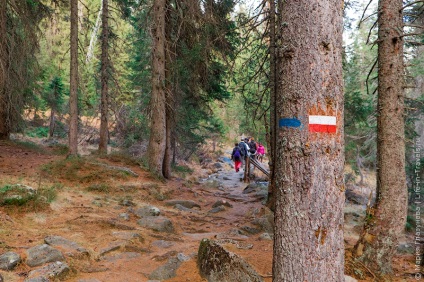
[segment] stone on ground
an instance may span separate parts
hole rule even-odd
[[[172,233],[174,231],[174,227],[172,223],[168,218],[161,216],[146,216],[137,221],[138,224],[143,227],[151,229],[155,231]]]
[[[21,260],[21,258],[19,254],[12,252],[6,252],[0,256],[0,269],[3,270],[11,270],[16,267],[16,266]]]
[[[261,276],[246,262],[242,258],[235,254],[226,250],[223,246],[214,241],[206,239],[203,239],[200,244],[198,254],[198,264],[201,275],[205,277],[210,282],[232,282],[236,281],[251,282],[262,282],[263,280]]]
[[[33,267],[41,265],[49,262],[64,261],[65,259],[62,253],[58,250],[46,244],[41,245],[35,246],[27,250],[27,257],[26,264],[31,267]]]

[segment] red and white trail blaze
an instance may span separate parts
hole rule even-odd
[[[336,133],[336,117],[334,116],[311,115],[310,115],[309,118],[309,131],[311,132],[332,133]]]

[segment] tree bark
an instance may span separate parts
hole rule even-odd
[[[108,99],[109,63],[108,50],[109,38],[108,15],[108,0],[103,0],[102,3],[102,41],[101,70],[101,104],[100,109],[101,115],[100,134],[99,149],[99,153],[103,154],[107,154],[107,146],[109,137],[108,126],[108,110],[109,106]]]
[[[403,91],[404,81],[403,48],[402,29],[403,23],[401,10],[402,6],[402,0],[379,0],[378,32],[378,66],[379,70],[378,76],[377,143],[377,197],[376,204],[371,208],[367,217],[369,219],[365,225],[363,233],[355,248],[356,253],[372,271],[382,276],[392,273],[392,260],[398,245],[399,237],[405,229],[407,210],[407,194],[405,168],[404,115],[404,95]]]
[[[279,46],[279,67],[281,78],[279,82],[276,102],[278,119],[291,122],[281,124],[278,130],[275,156],[275,181],[276,185],[275,228],[273,266],[273,281],[280,282],[304,281],[313,282],[337,282],[344,281],[344,253],[343,230],[344,185],[343,180],[344,154],[342,50],[342,2],[334,0],[300,0],[284,2],[284,8],[281,12],[281,26],[282,42]],[[329,120],[335,121],[336,132],[324,126],[322,132],[317,132],[309,121],[316,116],[330,116]]]
[[[165,8],[166,0],[155,0],[153,7],[153,22],[154,26],[152,31],[153,37],[152,64],[152,86],[151,109],[151,128],[148,152],[148,162],[150,171],[158,175],[163,177],[163,166],[166,144],[166,103],[165,80]]]
[[[70,0],[71,8],[71,20],[70,47],[70,96],[69,100],[70,110],[69,133],[69,155],[74,156],[78,155],[78,0]]]
[[[275,0],[269,0],[269,13],[268,17],[269,25],[269,33],[270,43],[269,47],[270,57],[270,76],[269,80],[270,84],[270,126],[269,130],[270,136],[268,146],[268,155],[270,167],[270,184],[269,184],[267,205],[271,210],[275,211],[275,196],[276,198],[275,179],[274,175],[275,173],[275,158],[274,158],[276,147],[276,137],[277,131],[276,104],[277,86],[276,79],[277,75],[276,68],[276,58],[277,58],[275,53],[276,49],[276,27],[275,29],[276,22],[275,18],[276,12]]]
[[[9,58],[7,46],[7,8],[7,1],[0,1],[0,139],[9,139],[10,132],[10,128],[8,118],[8,100],[9,102],[8,95],[7,85],[8,62]]]
[[[55,129],[55,111],[52,107],[51,112],[50,118],[49,131],[49,138],[53,138]]]

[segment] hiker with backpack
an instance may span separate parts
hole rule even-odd
[[[245,161],[247,156],[249,155],[249,149],[250,149],[248,145],[247,144],[247,138],[243,139],[242,137],[241,140],[241,141],[238,145],[241,151],[242,157],[242,159],[243,165]]]
[[[252,156],[253,159],[257,159],[256,158],[257,145],[253,137],[251,137],[249,141],[248,145],[250,149],[249,151],[251,156]]]
[[[235,165],[235,171],[238,172],[241,166],[243,157],[242,158],[242,153],[238,143],[235,143],[235,147],[234,147],[231,155],[231,159],[234,161]]]

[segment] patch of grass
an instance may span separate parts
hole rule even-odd
[[[94,182],[98,183],[102,182],[106,182],[110,179],[127,179],[130,175],[128,172],[116,169],[110,168],[106,166],[98,165],[91,163],[89,159],[84,158],[80,157],[74,157],[72,158],[62,159],[46,165],[42,167],[42,172],[46,177],[50,177],[54,176],[56,178],[63,179],[74,182],[85,183],[89,183]]]
[[[32,151],[38,152],[40,153],[44,153],[46,152],[44,148],[41,146],[35,143],[28,141],[21,141],[15,140],[17,141],[13,142],[19,146],[23,147]]]
[[[59,155],[66,155],[69,151],[69,147],[67,145],[63,144],[58,144],[51,146],[52,149],[54,154]]]
[[[109,185],[102,183],[100,184],[94,184],[87,187],[88,192],[89,191],[92,191],[106,193],[111,191],[111,187]]]
[[[57,196],[57,190],[62,189],[62,186],[59,184],[55,184],[51,186],[45,187],[41,187],[37,190],[29,186],[21,184],[6,184],[0,188],[0,206],[11,206],[24,207],[30,210],[36,210],[47,207]]]
[[[47,137],[49,133],[49,129],[48,127],[41,126],[37,127],[31,127],[26,129],[24,134],[30,137],[42,138]]]
[[[179,175],[183,178],[185,178],[187,174],[191,174],[195,171],[189,167],[185,165],[174,165],[172,168],[174,173],[175,172],[178,176]]]
[[[113,152],[111,153],[102,157],[112,162],[119,163],[126,165],[133,166],[141,166],[142,163],[140,159],[137,159],[123,152]]]

